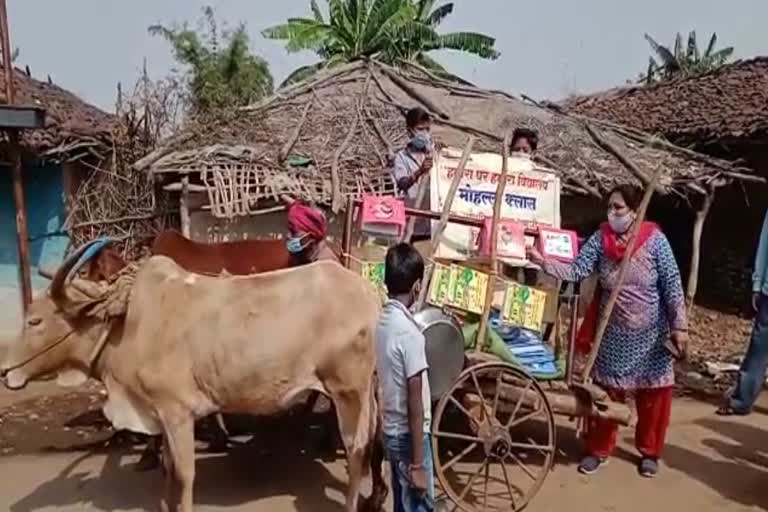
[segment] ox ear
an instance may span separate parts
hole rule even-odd
[[[72,368],[66,368],[58,372],[56,381],[59,386],[64,387],[76,387],[85,383],[88,379],[88,375],[81,370]]]

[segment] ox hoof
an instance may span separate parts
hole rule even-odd
[[[384,510],[384,506],[388,493],[388,488],[384,488],[382,491],[373,494],[369,497],[364,498],[359,502],[358,511],[361,512],[380,512]]]

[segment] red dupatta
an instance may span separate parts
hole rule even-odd
[[[592,300],[587,309],[582,323],[577,333],[575,351],[582,353],[589,353],[596,333],[597,325],[602,294],[601,286],[598,281]],[[627,250],[627,244],[620,242],[617,235],[606,222],[600,226],[601,244],[604,257],[616,262],[623,260]],[[632,255],[660,228],[654,222],[644,221],[641,225],[632,251]]]

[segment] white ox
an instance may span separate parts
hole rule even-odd
[[[0,369],[7,387],[18,390],[35,378],[57,372],[62,383],[82,382],[87,374],[103,382],[109,394],[103,410],[115,427],[150,434],[163,434],[171,455],[166,457],[166,491],[160,507],[164,510],[191,512],[193,507],[194,454],[193,421],[216,412],[271,414],[286,408],[299,393],[314,389],[326,393],[335,405],[349,466],[349,483],[345,509],[355,511],[375,429],[376,405],[373,380],[374,366],[373,335],[379,308],[379,300],[371,286],[357,275],[332,262],[320,262],[298,268],[245,277],[214,278],[188,273],[167,257],[157,256],[150,258],[136,274],[125,317],[117,315],[108,323],[103,315],[93,313],[105,299],[76,278],[68,279],[76,258],[70,258],[54,277],[48,294],[36,299],[28,309],[21,339],[11,349]]]

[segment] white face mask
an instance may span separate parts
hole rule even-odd
[[[611,228],[616,234],[623,234],[627,232],[632,224],[634,220],[634,216],[630,213],[620,216],[609,212],[608,221]]]

